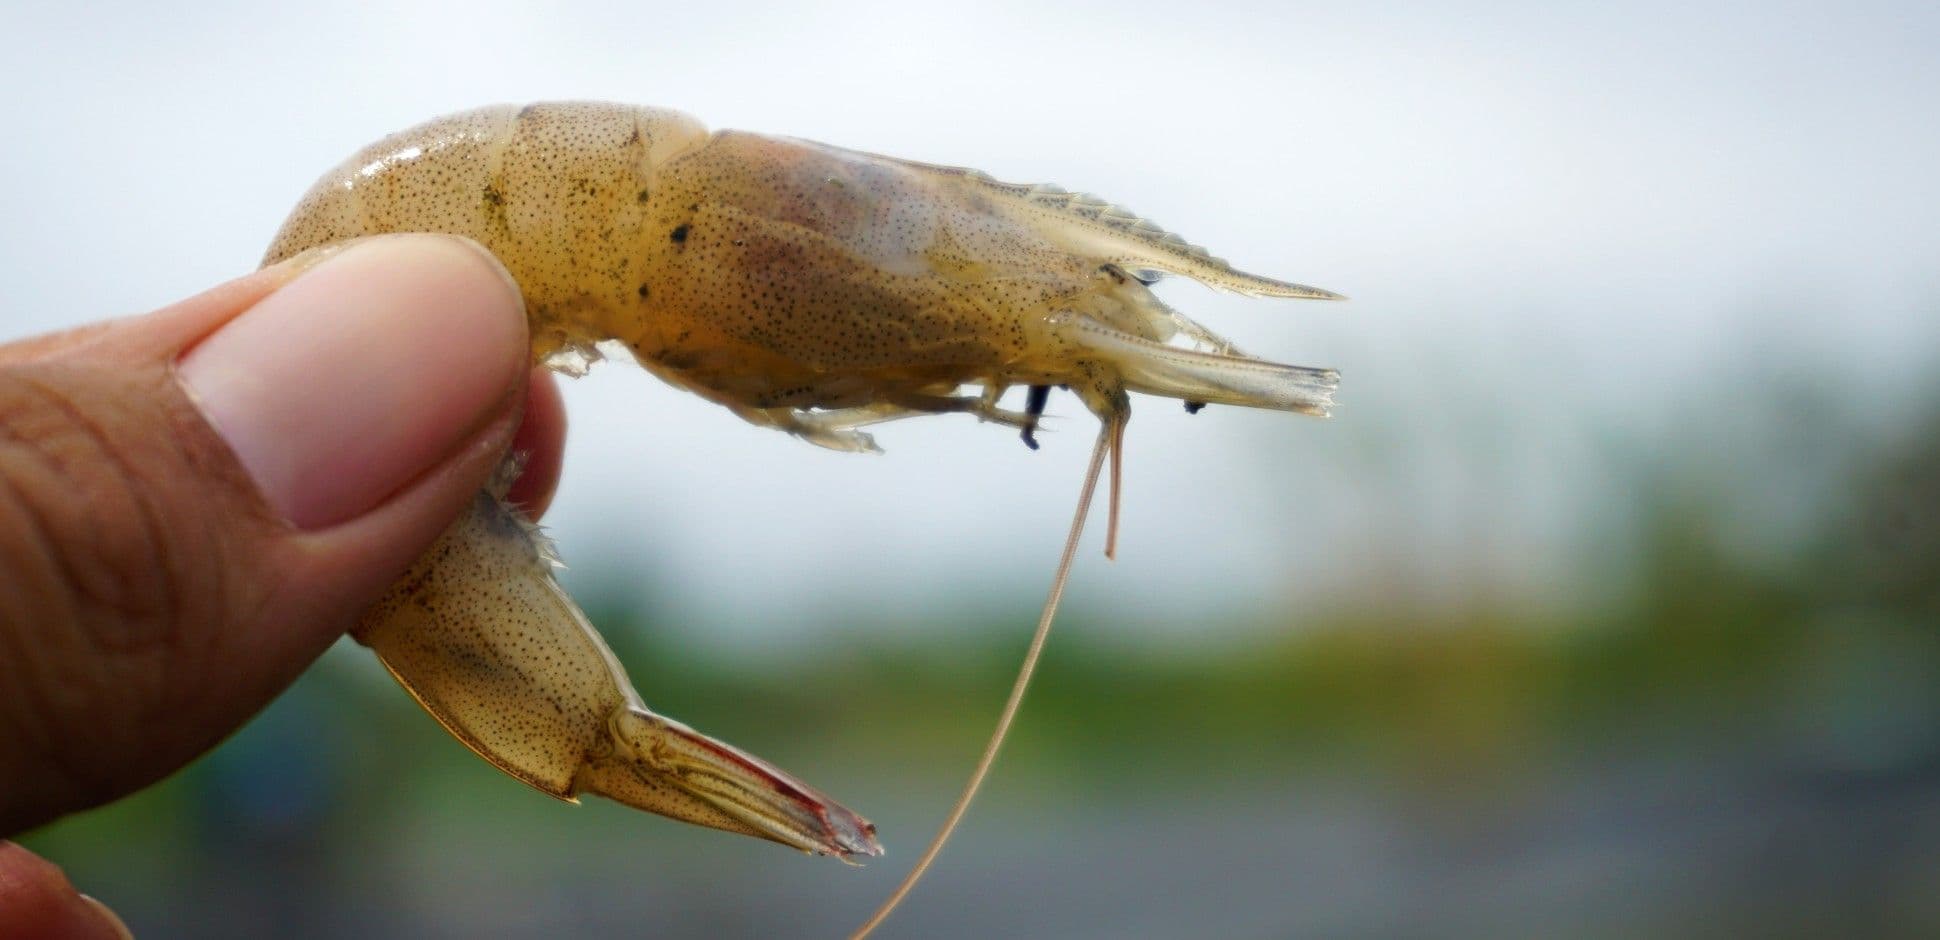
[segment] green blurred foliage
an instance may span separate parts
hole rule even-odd
[[[1134,819],[1206,793],[1306,791],[1316,779],[1389,795],[1388,812],[1418,822],[1461,820],[1479,811],[1513,821],[1548,794],[1638,758],[1730,782],[1739,763],[1782,768],[1776,779],[1833,780],[1857,807],[1804,800],[1802,812],[1863,813],[1869,786],[1910,789],[1928,813],[1940,800],[1940,463],[1940,411],[1869,437],[1843,478],[1820,480],[1825,510],[1802,539],[1747,555],[1719,521],[1735,495],[1678,466],[1648,467],[1632,487],[1637,538],[1622,563],[1598,559],[1618,599],[1548,610],[1498,599],[1424,608],[1391,601],[1370,584],[1361,603],[1318,620],[1294,610],[1266,644],[1221,652],[1086,643],[1105,631],[1067,630],[1054,641],[993,789],[971,829],[1056,815],[1071,805],[1117,806]],[[165,934],[180,927],[180,899],[195,895],[251,924],[306,916],[194,886],[247,883],[266,869],[308,882],[319,898],[359,897],[351,909],[418,911],[441,879],[565,878],[562,866],[611,840],[612,814],[564,813],[480,765],[383,682],[360,652],[341,650],[245,732],[175,778],[110,807],[54,824],[24,840]],[[906,641],[758,669],[697,652],[657,626],[654,610],[594,604],[590,610],[655,706],[793,767],[882,781],[878,789],[939,806],[968,766],[1015,668],[1028,608],[939,608],[958,623],[945,642]],[[1727,935],[1813,910],[1785,932],[1814,935],[1865,922],[1893,934],[1940,926],[1940,912],[1875,885],[1940,883],[1940,830],[1928,829],[1846,890],[1783,881],[1745,890],[1719,873],[1718,897],[1772,897],[1710,922],[1674,905],[1655,925],[1686,934]],[[483,826],[516,832],[520,851],[481,862],[458,846]],[[695,868],[731,880],[738,862],[700,859]],[[456,867],[440,875],[415,868],[427,857]],[[410,931],[378,912],[371,930]]]

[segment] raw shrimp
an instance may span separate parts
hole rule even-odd
[[[1017,706],[1061,590],[1104,456],[1113,456],[1110,552],[1116,536],[1119,449],[1133,391],[1182,399],[1192,411],[1209,402],[1326,415],[1337,373],[1256,360],[1162,302],[1147,288],[1165,272],[1254,296],[1337,299],[1331,292],[1244,273],[1151,223],[1100,199],[1052,187],[1004,184],[975,171],[916,163],[789,138],[708,129],[679,111],[592,102],[485,107],[435,120],[378,141],[322,177],[287,220],[263,259],[266,265],[383,232],[444,232],[475,239],[503,262],[524,292],[534,360],[572,374],[619,350],[665,380],[727,407],[743,418],[840,451],[875,451],[865,426],[918,415],[961,412],[1017,429],[1029,446],[1049,388],[1069,388],[1103,422],[1073,528],[1029,657],[977,772],[930,850],[895,895],[900,898],[961,816]],[[880,855],[872,824],[772,765],[648,710],[598,633],[553,579],[551,548],[504,493],[517,471],[515,460],[353,630],[422,706],[462,742],[507,773],[561,800],[592,792],[652,812],[848,860]],[[1011,386],[1029,389],[1022,412],[999,405]]]

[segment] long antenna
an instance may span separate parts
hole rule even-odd
[[[994,729],[971,776],[947,818],[922,855],[883,904],[851,936],[850,940],[863,940],[886,920],[931,865],[961,820],[988,773],[1014,719],[1036,667],[1065,588],[1107,451],[1111,451],[1123,418],[1109,421],[1102,427],[1092,453],[1075,512],[1052,585],[1024,659]]]
[[[1108,524],[1105,548],[1105,554],[1108,560],[1114,560],[1118,540],[1121,502],[1124,430],[1128,422],[1129,413],[1120,410],[1108,418],[1104,432],[1110,435],[1110,449],[1111,459],[1109,497]]]

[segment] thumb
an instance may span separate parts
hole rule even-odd
[[[169,773],[234,730],[313,660],[460,511],[486,480],[518,426],[528,356],[525,319],[516,287],[498,263],[473,243],[439,235],[380,237],[259,272],[159,312],[0,348],[0,782],[0,836],[117,797]]]

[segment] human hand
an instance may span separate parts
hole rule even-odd
[[[468,503],[510,447],[532,455],[510,498],[541,514],[557,479],[565,423],[556,387],[544,371],[529,372],[525,315],[515,286],[495,260],[471,243],[438,235],[373,238],[309,263],[271,267],[150,314],[0,346],[0,836],[121,797],[168,775],[233,732],[323,652]],[[10,843],[0,843],[0,936],[117,936],[119,921],[71,888],[59,869]]]

